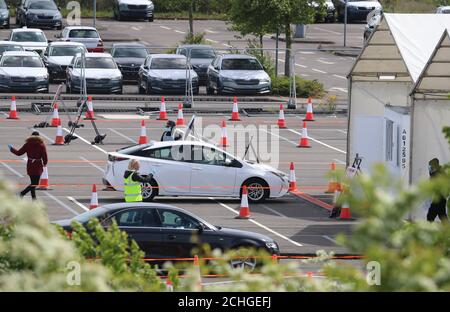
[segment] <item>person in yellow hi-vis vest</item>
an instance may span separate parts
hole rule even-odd
[[[149,183],[153,178],[154,171],[152,172],[146,177],[141,176],[139,173],[140,165],[138,160],[132,159],[129,163],[128,168],[125,172],[124,177],[124,196],[126,202],[142,202],[143,198],[142,197],[142,188],[141,183]]]

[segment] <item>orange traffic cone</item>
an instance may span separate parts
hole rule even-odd
[[[58,103],[55,103],[54,106],[53,114],[51,122],[51,127],[56,127],[60,125],[61,125],[61,121],[59,116],[58,107]]]
[[[239,216],[236,217],[236,219],[249,219],[250,217],[250,212],[248,202],[248,196],[247,187],[245,184],[242,189],[242,193],[240,209]]]
[[[85,120],[93,120],[95,119],[94,114],[92,99],[92,96],[88,96],[87,104],[87,108],[88,108],[85,115]]]
[[[330,182],[329,180],[328,189],[324,192],[327,193],[333,193],[338,189],[339,185],[337,181],[336,170],[336,165],[333,161],[331,164],[331,166],[332,176]]]
[[[173,292],[173,284],[169,277],[167,277],[166,282],[166,291],[169,292]]]
[[[292,192],[296,192],[297,190],[297,185],[295,173],[294,163],[292,162],[291,161],[290,167],[289,184],[289,191]]]
[[[230,121],[240,121],[239,111],[238,108],[238,103],[236,95],[234,98],[233,105],[232,113]]]
[[[307,130],[306,122],[303,122],[302,136],[301,137],[300,142],[298,146],[300,148],[311,148],[311,146],[309,144]]]
[[[64,140],[62,132],[62,128],[61,125],[58,125],[57,127],[57,131],[55,141],[53,145],[64,145]]]
[[[19,119],[18,117],[16,105],[16,97],[14,96],[12,96],[11,100],[11,104],[10,108],[9,117],[6,118],[8,119]]]
[[[222,121],[221,130],[221,140],[219,146],[223,147],[227,147],[228,146],[228,142],[227,133],[226,124],[225,120]]]
[[[147,144],[148,142],[148,138],[146,132],[145,122],[143,119],[141,122],[141,133],[139,139],[138,144],[142,145],[143,144]]]
[[[178,126],[183,126],[185,125],[184,121],[183,112],[183,104],[179,104],[178,109],[178,114],[176,124]]]
[[[38,188],[36,189],[41,190],[49,190],[49,182],[48,169],[45,165],[43,168],[43,172],[41,175]]]
[[[344,220],[350,220],[352,219],[350,211],[350,204],[349,206],[348,202],[344,202],[342,205],[341,209],[341,213],[340,214],[339,219]]]
[[[92,192],[90,204],[89,208],[92,210],[98,207],[98,197],[97,193],[96,186],[94,183],[92,187]]]
[[[305,119],[302,120],[304,121],[314,121],[314,116],[313,112],[312,99],[310,96],[308,99],[307,108],[307,110]]]
[[[202,282],[200,265],[198,256],[196,254],[194,257],[194,264],[195,284],[194,291],[201,291],[202,289]]]
[[[159,118],[156,120],[167,120],[167,115],[165,103],[165,98],[166,97],[162,96],[160,110],[159,114]]]
[[[284,109],[283,104],[280,104],[280,109],[279,113],[278,124],[277,122],[279,128],[286,128],[285,118],[284,113]]]

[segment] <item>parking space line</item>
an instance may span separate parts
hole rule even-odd
[[[212,43],[218,43],[218,41],[210,39],[206,39],[204,40]]]
[[[337,32],[329,30],[319,27],[314,27],[315,29],[326,32],[338,35],[342,35],[342,33]]]
[[[317,60],[317,61],[324,64],[328,65],[332,65],[336,63],[334,62],[327,61],[320,59]]]
[[[282,217],[286,218],[288,217],[271,208],[266,205],[262,204],[260,206],[279,216]]]
[[[227,47],[231,48],[234,46],[224,43],[221,44]]]
[[[347,154],[345,153],[347,152],[342,150],[325,143],[313,138],[309,136],[308,135],[308,139],[310,139],[315,142],[329,148],[344,154]],[[294,130],[290,129],[285,129],[300,136],[302,135],[302,134]]]
[[[90,144],[92,143],[82,137],[78,134],[74,134],[77,138],[89,145],[105,154],[107,154],[109,153],[96,145]],[[70,130],[66,129],[68,128],[63,128],[64,131],[68,133],[70,133]]]
[[[103,173],[105,173],[105,170],[100,167],[97,165],[89,161],[89,160],[82,156],[79,156],[79,158],[86,162],[93,167],[97,169]]]
[[[347,78],[343,76],[335,74],[333,74],[333,76],[339,78],[347,80]]]
[[[296,63],[295,65],[302,68],[307,68],[309,67],[304,65],[298,64]]]
[[[168,30],[173,30],[169,27],[163,26],[159,26],[160,28]]]
[[[85,206],[72,197],[68,196],[67,195],[67,199],[72,202],[86,211],[89,211],[89,209]]]
[[[134,30],[139,31],[140,31],[140,28],[139,28],[135,26],[130,27]]]
[[[217,31],[213,31],[209,29],[205,29],[205,32],[213,34],[218,34],[218,32]]]
[[[298,53],[302,54],[311,55],[315,54],[315,52],[307,51],[302,51]]]
[[[313,68],[312,71],[319,72],[317,73],[327,74],[327,72],[317,69]]]
[[[23,175],[11,167],[7,164],[3,162],[1,164],[5,167],[10,171],[19,177],[22,178],[25,176]]]
[[[248,221],[249,221],[260,227],[273,234],[291,243],[296,246],[300,247],[304,246],[303,245],[299,243],[294,241],[287,237],[279,233],[260,223],[252,219],[248,219]],[[227,205],[220,202],[211,197],[208,198],[216,202],[221,206],[234,213],[235,214],[240,214],[236,210],[232,208]]]
[[[323,235],[323,239],[324,238],[334,243],[334,244],[338,245],[338,242],[327,235]]]
[[[47,191],[43,191],[44,194],[53,200],[57,203],[59,204],[64,208],[76,215],[80,215],[79,214],[78,212],[74,210],[63,202],[51,194]]]
[[[340,160],[335,158],[336,159],[332,159],[339,164],[346,165],[346,162]]]
[[[271,135],[273,135],[289,143],[295,145],[293,146],[298,146],[298,143],[296,143],[290,140],[279,135],[273,133],[269,131],[264,129],[259,129]]]
[[[114,129],[110,128],[108,128],[108,130],[122,137],[123,138],[124,138],[133,143],[137,143],[137,141],[119,132]]]
[[[176,32],[182,34],[186,34],[186,32],[178,30],[173,30]]]

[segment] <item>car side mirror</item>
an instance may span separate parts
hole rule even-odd
[[[218,66],[214,66],[214,68],[217,72],[218,71],[220,70]]]
[[[71,64],[66,67],[72,69],[73,69],[73,65]]]
[[[54,41],[50,39],[49,39],[47,40],[49,44],[50,43]]]
[[[61,7],[58,6],[58,10],[61,11]]]
[[[197,227],[198,231],[199,235],[200,234],[204,231],[204,227],[203,224],[200,223]]]

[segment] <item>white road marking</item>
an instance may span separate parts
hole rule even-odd
[[[296,63],[295,65],[302,68],[307,68],[309,67],[304,65],[298,64]]]
[[[333,74],[333,76],[339,78],[347,80],[347,78],[343,76],[335,74]]]
[[[119,132],[114,129],[110,128],[107,129],[112,132],[113,132],[118,135],[133,143],[137,143],[137,141]]]
[[[345,153],[347,152],[342,150],[325,143],[313,138],[309,136],[308,135],[308,139],[309,139],[317,143],[334,150],[344,154],[347,154]],[[285,129],[300,136],[302,135],[302,134],[294,130],[290,129]]]
[[[19,177],[22,178],[25,176],[23,175],[11,167],[7,164],[3,162],[1,164],[13,173]]]
[[[338,242],[330,237],[326,235],[323,235],[323,239],[324,238],[332,242],[337,245],[338,245]]]
[[[342,35],[342,33],[337,32],[325,29],[318,27],[314,27],[315,29],[330,33],[336,34],[338,35]]]
[[[86,162],[93,167],[97,169],[103,173],[105,173],[105,170],[103,169],[99,166],[89,161],[89,160],[82,156],[79,156],[80,159]]]
[[[340,160],[335,158],[334,160],[333,158],[334,161],[340,164],[345,165],[346,165],[346,162]]]
[[[209,29],[205,29],[205,32],[213,34],[218,34],[218,32],[217,31],[213,31]]]
[[[296,143],[290,140],[279,135],[273,133],[267,130],[261,128],[260,130],[261,130],[269,134],[277,137],[295,146],[298,146],[298,143]]]
[[[342,133],[347,134],[347,131],[339,129],[335,129],[338,131]]]
[[[233,46],[225,43],[221,44],[227,47],[232,48]]]
[[[252,219],[248,219],[248,221],[249,221],[256,225],[285,240],[291,243],[296,246],[300,247],[304,246],[303,245],[299,243],[294,241],[287,237],[279,233],[260,223]],[[220,202],[211,197],[208,198],[216,202],[223,207],[227,209],[235,214],[239,214],[239,212],[232,208],[227,205]]]
[[[173,30],[169,27],[163,26],[160,26],[160,28],[168,30]]]
[[[100,117],[110,120],[147,120],[151,118],[148,116],[143,116],[132,114],[96,114]]]
[[[80,215],[79,214],[78,212],[74,210],[63,202],[51,194],[47,191],[43,191],[44,194],[53,200],[57,203],[59,204],[64,208],[76,215]]]
[[[67,199],[72,202],[86,211],[89,211],[89,209],[85,206],[72,197],[68,196],[67,195]]]
[[[173,30],[176,32],[182,34],[186,34],[186,32],[178,30]]]
[[[306,74],[300,74],[300,76],[305,77],[310,77],[310,75]]]
[[[285,60],[282,59],[278,59],[278,61],[285,63]]]
[[[49,137],[43,133],[42,132],[38,132],[40,133],[40,137],[41,136],[48,140],[49,142],[54,143],[54,140]]]
[[[206,39],[204,40],[210,42],[214,43],[218,43],[219,42],[211,39]]]
[[[347,88],[332,87],[334,88],[330,88],[329,91],[339,91],[344,93],[348,93],[348,92]]]
[[[288,217],[271,208],[264,204],[261,204],[260,206],[279,216],[282,217],[286,218]]]
[[[312,71],[319,72],[317,73],[327,74],[327,72],[317,69],[313,68]]]
[[[141,30],[141,28],[134,26],[130,27],[134,30],[139,31]]]
[[[298,53],[302,54],[311,55],[315,54],[315,52],[307,51],[302,51]]]
[[[109,153],[105,150],[104,150],[96,145],[92,145],[91,142],[90,142],[79,135],[78,134],[74,134],[77,138],[89,145],[105,154]],[[68,133],[70,133],[70,130],[66,128],[63,128],[64,131]]]
[[[334,62],[327,61],[320,59],[317,60],[317,61],[324,64],[328,65],[332,65],[336,63]]]

